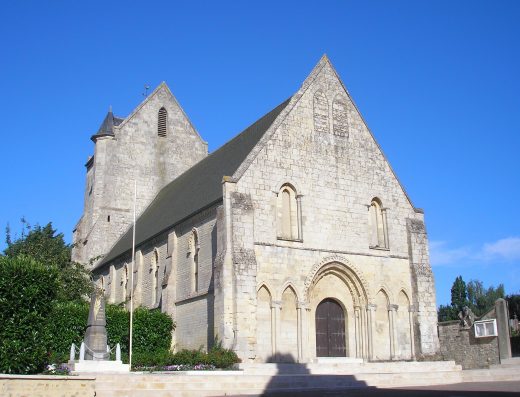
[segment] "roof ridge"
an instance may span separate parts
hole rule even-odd
[[[136,245],[139,246],[143,242],[163,232],[201,210],[222,199],[222,177],[234,173],[290,101],[289,98],[261,117],[216,150],[198,162],[161,188],[149,205],[139,214],[136,225]],[[132,225],[130,225],[124,233],[109,250],[106,256],[96,265],[95,269],[102,267],[108,262],[127,253],[131,246],[131,233]]]

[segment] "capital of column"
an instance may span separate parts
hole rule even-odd
[[[396,304],[389,304],[388,307],[388,311],[397,311],[399,306]]]
[[[297,303],[297,307],[298,309],[302,309],[309,310],[310,309],[308,303],[304,301],[298,301]]]
[[[409,308],[409,312],[412,313],[417,311],[416,308],[416,306],[414,305],[410,305]]]
[[[272,301],[271,304],[271,308],[281,308],[282,304],[282,302],[280,301]]]
[[[367,304],[367,311],[376,311],[377,307],[377,305],[375,304]]]

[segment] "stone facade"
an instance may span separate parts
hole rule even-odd
[[[340,355],[372,361],[409,360],[438,353],[434,283],[429,261],[423,212],[412,204],[328,59],[324,56],[296,94],[292,96],[231,175],[223,174],[221,200],[138,244],[133,286],[137,303],[148,307],[159,306],[174,317],[177,325],[174,337],[175,348],[208,348],[215,338],[236,351],[243,361],[288,361],[309,362],[317,359],[319,351],[342,351]],[[93,274],[114,303],[128,299],[129,288],[122,288],[130,261],[129,246],[127,252],[97,267]],[[325,303],[340,314],[320,317]]]
[[[133,218],[134,180],[137,188],[136,213],[140,214],[150,203],[162,187],[207,155],[207,145],[198,134],[164,82],[127,117],[119,124],[113,126],[112,134],[96,134],[91,138],[95,143],[94,156],[89,159],[86,165],[87,171],[83,214],[73,232],[74,247],[72,259],[81,263],[94,265],[129,227]],[[158,114],[161,108],[166,110],[166,136],[158,136]]]

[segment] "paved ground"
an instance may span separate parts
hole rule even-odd
[[[416,397],[490,397],[494,396],[501,397],[507,397],[520,396],[520,381],[514,381],[510,382],[482,382],[462,383],[446,385],[413,387],[393,389],[372,388],[372,387],[342,391],[317,391],[295,392],[267,392],[262,396],[269,397],[290,397],[294,396],[301,397]]]

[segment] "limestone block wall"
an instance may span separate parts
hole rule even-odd
[[[179,225],[136,247],[136,261],[134,271],[134,307],[142,306],[151,308],[160,307],[162,311],[171,315],[177,325],[173,337],[173,343],[176,348],[207,348],[213,343],[214,337],[213,292],[213,264],[216,253],[216,206],[197,214]],[[127,253],[95,271],[95,279],[98,286],[104,286],[107,301],[113,303],[128,302],[130,296],[131,255]],[[193,279],[194,275],[193,260],[194,251],[190,252],[190,244],[195,232],[197,236],[196,253],[198,258],[197,289],[193,291]]]
[[[459,321],[451,321],[438,324],[438,331],[440,343],[440,351],[444,360],[453,360],[464,369],[486,368],[494,364],[499,364],[498,337],[475,338],[474,328],[462,329]]]
[[[287,331],[275,327],[282,327],[283,293],[289,286],[295,295],[299,327],[292,327],[295,340],[300,338],[300,361],[315,356],[314,312],[318,302],[309,300],[309,275],[328,257],[340,255],[355,271],[357,277],[363,280],[366,295],[359,321],[367,335],[359,335],[359,339],[377,341],[377,318],[370,319],[372,314],[367,313],[367,304],[374,305],[387,315],[382,327],[394,327],[394,332],[384,337],[388,352],[376,357],[379,353],[368,350],[368,346],[348,346],[354,354],[379,359],[413,355],[412,347],[398,348],[398,338],[410,338],[409,315],[395,312],[400,303],[408,306],[400,310],[408,314],[413,298],[408,239],[407,219],[421,217],[414,208],[331,66],[325,62],[314,71],[280,116],[281,124],[273,126],[274,132],[263,141],[261,147],[236,174],[236,192],[251,198],[254,216],[254,243],[257,268],[256,280],[251,277],[246,281],[250,286],[265,287],[272,298],[273,333],[288,339]],[[293,186],[300,201],[301,240],[280,239],[277,235],[277,205],[280,188],[287,183]],[[372,247],[369,207],[373,198],[378,198],[384,208],[388,247]],[[355,307],[347,309],[348,316],[354,325]],[[387,297],[376,304],[375,298],[380,291]],[[397,331],[395,327],[404,322],[408,330]],[[242,226],[244,222],[233,219],[233,228]],[[406,296],[405,303],[399,298],[401,292]],[[250,294],[239,299],[255,299]],[[248,327],[245,320],[237,328]],[[265,357],[268,353],[263,351],[256,354]],[[249,316],[256,319],[256,311]]]
[[[114,137],[97,138],[93,163],[88,170],[84,213],[76,229],[75,242],[79,243],[73,254],[73,259],[86,263],[89,259],[105,253],[131,224],[133,213],[134,181],[137,181],[137,214],[141,213],[152,200],[161,188],[207,155],[207,143],[202,140],[167,87],[163,83],[130,115],[118,126],[114,126]],[[163,107],[167,110],[168,117],[166,138],[158,136],[157,130],[158,110]]]
[[[0,377],[0,396],[19,397],[31,396],[38,397],[67,397],[71,396],[84,397],[93,397],[96,395],[95,388],[95,377],[77,376],[27,375],[8,375],[2,374]]]

